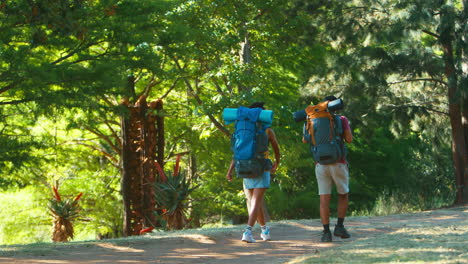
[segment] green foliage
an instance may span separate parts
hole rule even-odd
[[[307,187],[297,192],[287,192],[286,190],[282,190],[277,184],[273,184],[268,191],[266,197],[268,210],[272,218],[276,220],[289,219],[302,219],[319,218],[319,198],[318,191],[314,184],[316,183],[310,180]]]
[[[409,213],[434,208],[439,208],[450,205],[450,201],[454,200],[454,192],[448,193],[448,197],[439,191],[432,191],[430,196],[425,191],[418,190],[415,192],[414,188],[410,188],[407,190],[401,190],[389,191],[388,189],[384,189],[374,202],[369,210],[363,209],[353,212],[354,215],[370,215],[381,216],[394,214]]]
[[[0,193],[0,210],[2,213],[0,216],[0,244],[18,244],[31,243],[45,241],[50,241],[52,229],[52,223],[47,213],[47,197],[36,187],[30,186],[22,189],[12,189],[8,191]]]
[[[273,219],[318,217],[318,199],[313,160],[306,145],[301,143],[302,124],[292,121],[292,113],[320,100],[326,95],[333,94],[344,99],[346,106],[342,114],[350,119],[355,141],[349,147],[351,182],[350,211],[376,211],[388,197],[404,197],[388,207],[423,209],[437,205],[431,200],[448,201],[454,191],[450,151],[450,138],[444,70],[440,41],[423,30],[438,34],[449,28],[457,36],[455,48],[460,55],[464,46],[461,1],[347,1],[343,0],[323,1],[238,1],[33,1],[9,1],[0,8],[0,146],[0,195],[8,194],[20,187],[17,194],[18,204],[28,205],[20,196],[34,194],[34,199],[43,199],[49,187],[58,181],[64,193],[84,193],[82,205],[83,221],[76,224],[77,239],[95,236],[119,236],[122,223],[119,178],[119,116],[127,114],[118,106],[121,99],[127,97],[132,104],[143,93],[151,100],[162,97],[164,104],[167,167],[175,153],[189,152],[185,161],[191,183],[200,186],[190,193],[194,205],[190,210],[190,217],[201,225],[238,218],[247,214],[241,180],[227,181],[224,177],[231,159],[229,140],[222,131],[229,133],[233,128],[223,126],[221,116],[223,108],[249,104],[253,101],[263,101],[275,114],[273,126],[280,144],[282,160],[275,179],[267,195],[268,207]],[[247,37],[251,45],[249,61],[240,62],[240,45]],[[4,243],[15,243],[9,230]],[[2,222],[4,229],[13,228],[13,221]],[[33,208],[45,210],[45,199]],[[41,228],[41,224],[28,223],[31,229]],[[23,241],[38,241],[24,234]],[[437,14],[448,14],[442,21]]]

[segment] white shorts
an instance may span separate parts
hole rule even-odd
[[[315,168],[315,172],[318,184],[319,195],[331,194],[333,183],[336,185],[336,189],[339,194],[347,194],[349,191],[349,174],[348,165],[343,163],[336,163],[328,165],[322,165],[317,163]]]

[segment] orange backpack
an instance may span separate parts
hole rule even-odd
[[[343,129],[340,116],[331,113],[328,105],[329,101],[325,101],[315,105],[310,105],[305,110],[307,117],[304,129],[305,129],[304,134],[303,143],[311,142],[311,151],[316,162],[323,164],[332,164],[344,158],[345,152],[342,136]]]

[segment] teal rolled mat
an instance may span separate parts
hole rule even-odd
[[[230,124],[236,121],[237,117],[237,108],[225,108],[223,111],[223,115],[222,115],[225,122],[225,124]],[[263,110],[260,112],[259,119],[260,121],[265,124],[271,124],[273,119],[273,111],[269,110]]]

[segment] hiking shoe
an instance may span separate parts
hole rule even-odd
[[[323,231],[321,239],[321,242],[332,242],[332,235],[330,231]]]
[[[334,235],[338,237],[345,238],[350,238],[350,234],[349,234],[344,226],[340,226],[336,225],[334,231]]]
[[[270,230],[268,226],[264,229],[262,228],[261,234],[261,238],[265,241],[267,241],[271,240],[270,234]]]
[[[251,243],[255,243],[257,241],[253,238],[252,231],[247,229],[243,234],[242,239],[243,242]]]

